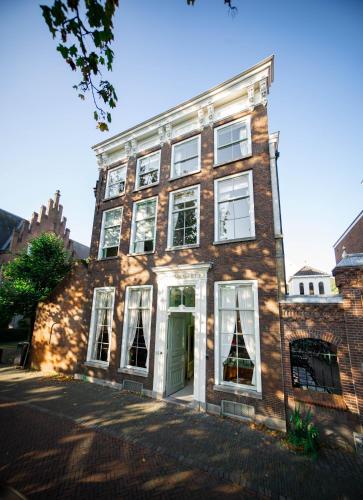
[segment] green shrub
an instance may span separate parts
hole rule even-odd
[[[290,424],[287,437],[289,442],[294,446],[302,450],[304,453],[316,455],[319,443],[319,434],[317,429],[312,420],[313,415],[310,409],[306,412],[302,413],[299,405],[297,405],[290,417]]]

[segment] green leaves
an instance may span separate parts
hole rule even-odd
[[[29,256],[26,251],[21,252],[14,260],[5,265],[2,274],[2,281],[0,287],[0,312],[7,310],[11,311],[11,315],[18,314],[30,315],[34,312],[38,302],[46,299],[54,288],[64,277],[71,267],[71,261],[69,253],[65,250],[63,241],[53,233],[45,233],[31,241],[31,252]]]
[[[103,107],[116,108],[117,98],[114,88],[109,81],[102,79],[101,71],[104,66],[108,71],[112,71],[114,55],[110,45],[114,38],[113,31],[113,17],[118,6],[118,0],[69,0],[65,1],[55,0],[52,6],[41,5],[42,14],[50,32],[54,38],[58,37],[60,41],[56,49],[73,71],[79,71],[82,78],[79,84],[73,86],[76,90],[81,89],[83,93],[77,96],[84,101],[86,92],[91,94],[95,108],[93,115],[98,127],[101,131],[109,130],[106,121],[111,124],[111,113]]]

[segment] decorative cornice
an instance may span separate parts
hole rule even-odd
[[[220,117],[221,109],[234,108],[236,101],[245,99],[245,104],[239,104],[240,108],[247,109],[260,103],[266,105],[268,90],[273,80],[274,57],[271,56],[249,69],[219,85],[189,100],[139,124],[92,147],[98,157],[102,153],[110,153],[114,159],[114,154],[122,150],[122,157],[135,156],[138,143],[141,151],[143,147],[143,143],[147,141],[150,136],[155,138],[155,143],[163,144],[172,139],[172,131],[184,123],[193,123],[196,130],[208,126],[212,126],[215,120]]]

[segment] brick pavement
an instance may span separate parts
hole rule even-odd
[[[277,498],[281,496],[292,498],[349,499],[360,498],[363,490],[363,461],[353,454],[339,450],[323,450],[317,462],[298,455],[280,446],[279,440],[258,430],[253,430],[243,423],[198,413],[188,408],[146,398],[86,383],[49,378],[43,378],[37,373],[0,369],[0,400],[6,403],[17,402],[17,408],[40,412],[44,420],[58,418],[70,425],[80,424],[82,432],[94,433],[96,429],[100,439],[114,439],[129,450],[140,450],[161,461],[152,468],[153,473],[140,484],[150,484],[150,477],[154,477],[155,491],[132,490],[138,498],[151,494],[164,495],[156,485],[159,479],[163,482],[170,473],[163,474],[162,460],[166,460],[174,474],[193,474],[190,484],[201,485],[195,478],[204,483],[195,494],[204,497],[227,497],[240,494],[244,497],[252,490],[262,496]],[[183,476],[182,485],[172,485],[166,494],[189,495],[188,476]],[[217,491],[217,487],[233,488],[227,481],[248,489],[225,492]],[[101,443],[99,453],[107,453],[110,447]],[[204,493],[205,484],[211,487]],[[98,462],[93,461],[95,468]]]

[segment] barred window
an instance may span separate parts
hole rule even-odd
[[[309,338],[291,341],[290,350],[292,377],[293,386],[307,390],[337,394],[341,394],[339,368],[337,360],[337,350],[334,345],[322,340]]]

